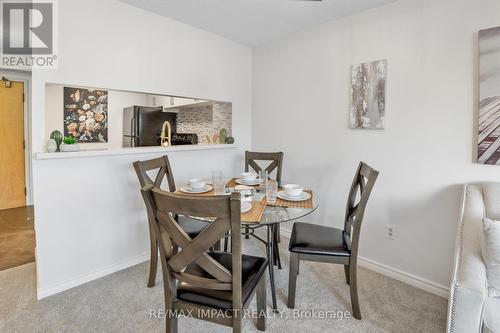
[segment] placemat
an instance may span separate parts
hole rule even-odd
[[[290,201],[284,200],[280,198],[277,198],[275,204],[267,203],[268,206],[276,206],[290,208],[295,208],[312,209],[313,207],[313,192],[310,190],[306,190],[304,191],[308,193],[312,196],[308,200],[300,201]]]
[[[262,217],[262,215],[266,207],[266,199],[265,197],[260,201],[252,201],[252,209],[249,211],[245,213],[241,214],[241,222],[250,223],[259,223]]]
[[[263,213],[266,207],[266,196],[260,201],[252,201],[252,209],[245,213],[241,214],[241,222],[250,223],[259,223]],[[214,190],[204,193],[194,194],[196,193],[185,193],[179,190],[174,193],[190,196],[214,196]]]

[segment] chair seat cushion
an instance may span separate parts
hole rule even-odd
[[[193,239],[194,238],[204,230],[210,223],[211,222],[207,222],[198,220],[184,216],[182,216],[182,215],[178,217],[178,223],[181,228]]]
[[[177,298],[180,300],[226,310],[232,309],[232,291],[226,291],[206,289],[191,286],[182,282],[177,292]],[[242,300],[244,305],[248,301],[267,268],[267,259],[260,257],[246,255],[242,255]],[[209,255],[230,271],[232,271],[232,254],[224,252],[209,252]],[[186,268],[186,272],[193,275],[208,278],[214,278],[196,264],[192,264]]]
[[[482,333],[491,333],[500,332],[500,297],[489,297],[486,302],[484,313],[483,328]]]
[[[349,257],[350,253],[344,240],[344,231],[340,229],[313,224],[297,222],[293,227],[289,245],[289,249],[291,252],[317,255],[342,256]]]

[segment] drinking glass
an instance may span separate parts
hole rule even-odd
[[[277,193],[278,189],[278,185],[277,181],[273,180],[269,180],[267,181],[266,190],[267,202],[271,204],[277,203],[276,202]]]
[[[266,188],[267,183],[268,179],[268,171],[266,170],[260,170],[259,173],[259,186],[262,188]]]
[[[225,193],[225,183],[222,177],[222,171],[220,170],[216,170],[212,171],[212,183],[214,190],[214,194],[217,195],[221,195]]]

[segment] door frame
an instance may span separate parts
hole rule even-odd
[[[26,205],[34,205],[33,199],[32,172],[32,152],[31,137],[32,139],[31,131],[32,127],[31,118],[31,72],[27,71],[22,71],[2,69],[0,67],[0,76],[4,76],[11,81],[20,82],[24,84],[24,124],[24,137],[25,147],[24,151],[25,155],[25,175],[26,197]],[[4,84],[1,81],[0,84]]]

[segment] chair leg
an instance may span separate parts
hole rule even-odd
[[[224,250],[222,251],[227,252],[228,252],[229,239],[229,235],[226,234],[224,237]]]
[[[278,235],[277,231],[279,227],[279,225],[276,225],[272,228],[274,229],[273,234],[273,245],[274,261],[279,269],[281,270],[282,268],[280,256],[279,251],[278,239]]]
[[[257,324],[257,329],[261,331],[265,331],[266,327],[266,315],[267,311],[266,302],[266,282],[265,275],[263,275],[261,279],[257,288],[257,309],[258,313]]]
[[[165,318],[166,322],[166,333],[177,333],[178,331],[178,320],[177,315],[173,313],[175,311],[168,311],[167,309]]]
[[[358,296],[357,283],[357,269],[356,265],[351,264],[349,268],[349,275],[350,289],[351,303],[352,305],[353,317],[359,320],[361,320],[361,314]]]
[[[240,311],[235,311],[233,315],[233,333],[241,333],[242,331],[242,319],[241,315],[242,309],[238,310]]]
[[[150,258],[150,262],[149,275],[148,280],[147,287],[153,287],[155,284],[158,262],[158,245],[155,238],[154,237],[150,237],[150,247],[151,251]]]
[[[269,281],[271,288],[271,295],[272,301],[273,307],[272,305],[273,310],[277,310],[276,290],[275,286],[274,271],[274,258],[273,245],[274,247],[273,240],[274,240],[272,232],[272,226],[268,225],[266,229],[267,233],[266,241],[266,254],[268,261]]]
[[[281,242],[280,229],[281,229],[279,223],[277,226],[277,243],[280,243]]]
[[[296,253],[291,252],[290,255],[289,281],[288,292],[288,302],[287,307],[293,309],[295,305],[296,284],[297,280],[297,279],[299,260],[299,255]]]
[[[344,265],[344,270],[345,274],[346,282],[349,286],[350,283],[349,276],[350,273],[349,272],[349,265]]]

